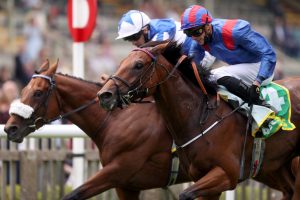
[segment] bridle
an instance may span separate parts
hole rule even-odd
[[[148,55],[151,59],[151,62],[147,67],[138,77],[135,81],[131,84],[127,81],[119,76],[113,75],[109,77],[109,80],[112,80],[117,89],[117,106],[122,108],[123,104],[128,105],[131,103],[145,103],[145,101],[142,101],[143,99],[148,93],[150,89],[157,87],[165,82],[170,78],[181,63],[186,57],[186,55],[183,59],[179,59],[178,61],[171,71],[166,67],[162,64],[157,61],[158,60],[148,49],[142,48],[137,48],[132,51],[141,51]],[[156,70],[155,69],[156,65],[161,67],[166,71],[166,75],[164,79],[159,82],[154,84],[154,85],[147,87],[143,87],[146,82],[151,79],[153,75]],[[124,85],[128,88],[128,92],[124,94],[122,94],[120,90],[120,86],[118,85],[118,81],[119,82]],[[133,100],[134,97],[138,97],[141,98],[137,100]],[[151,70],[150,74],[146,77],[148,73]]]
[[[50,97],[50,96],[54,91],[59,110],[62,111],[62,106],[61,101],[58,95],[55,91],[56,85],[55,79],[55,75],[52,77],[45,75],[39,74],[35,74],[31,77],[34,78],[40,78],[45,79],[49,82],[50,86],[48,89],[46,94],[39,104],[36,107],[36,108],[28,120],[33,123],[27,126],[30,128],[36,130],[42,126],[46,124],[48,124],[59,119],[67,118],[69,116],[77,112],[81,111],[85,109],[91,105],[96,103],[99,100],[96,98],[79,107],[66,113],[61,114],[57,117],[55,117],[51,119],[46,119],[47,110]],[[39,112],[42,108],[43,109],[45,110],[42,115],[43,116],[37,116]]]

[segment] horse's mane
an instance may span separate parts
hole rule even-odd
[[[181,45],[177,45],[176,42],[175,42],[167,40],[165,41],[151,41],[141,46],[141,48],[144,48],[155,47],[156,45],[168,43],[168,44],[162,55],[172,64],[175,65],[182,54],[181,51]],[[209,69],[204,68],[198,65],[197,67],[200,75],[200,77],[206,89],[209,94],[216,94],[217,88],[217,84],[214,83],[209,80],[209,76],[211,75],[211,70]],[[199,87],[199,85],[193,71],[190,58],[186,59],[182,62],[182,63],[178,68],[178,69],[181,73],[182,74],[184,79],[190,81],[198,87]]]
[[[74,79],[78,80],[91,84],[95,85],[99,87],[104,87],[102,86],[104,85],[99,82],[92,81],[88,80],[82,78],[67,74],[63,74],[59,72],[56,74],[68,77]]]
[[[209,94],[216,94],[217,88],[217,84],[209,80],[209,76],[211,75],[211,70],[207,68],[201,67],[199,64],[197,67],[200,77],[206,89]],[[181,52],[181,48],[180,44],[179,46],[174,42],[169,42],[169,43],[163,54],[163,55],[168,61],[174,65],[175,65],[182,54]],[[199,87],[199,85],[195,76],[194,73],[191,63],[191,59],[189,58],[183,61],[178,68],[178,69],[181,73],[182,74],[184,79],[190,81],[198,87]]]
[[[164,40],[166,41],[150,41],[146,43],[145,43],[139,47],[141,48],[154,47],[160,44],[163,44],[171,41],[167,40]]]

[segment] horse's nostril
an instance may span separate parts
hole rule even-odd
[[[111,92],[105,92],[103,93],[98,93],[98,97],[101,102],[105,102],[109,101],[112,97],[113,96]]]
[[[8,139],[11,140],[15,137],[17,132],[18,132],[18,127],[14,125],[9,125],[11,126],[5,126],[4,130],[7,134]]]
[[[12,126],[5,127],[4,130],[7,134],[14,134],[16,131],[17,133],[18,127],[14,125],[10,125]]]

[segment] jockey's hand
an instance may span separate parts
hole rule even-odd
[[[252,84],[251,87],[250,87],[248,92],[249,96],[249,101],[248,103],[249,105],[254,104],[259,104],[260,100],[260,89],[258,85],[256,84]]]

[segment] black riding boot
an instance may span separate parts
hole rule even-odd
[[[249,86],[246,85],[243,81],[238,79],[234,77],[229,76],[225,76],[217,80],[217,82],[218,84],[223,86],[227,88],[228,91],[241,98],[243,101],[248,102],[249,96],[248,94]]]

